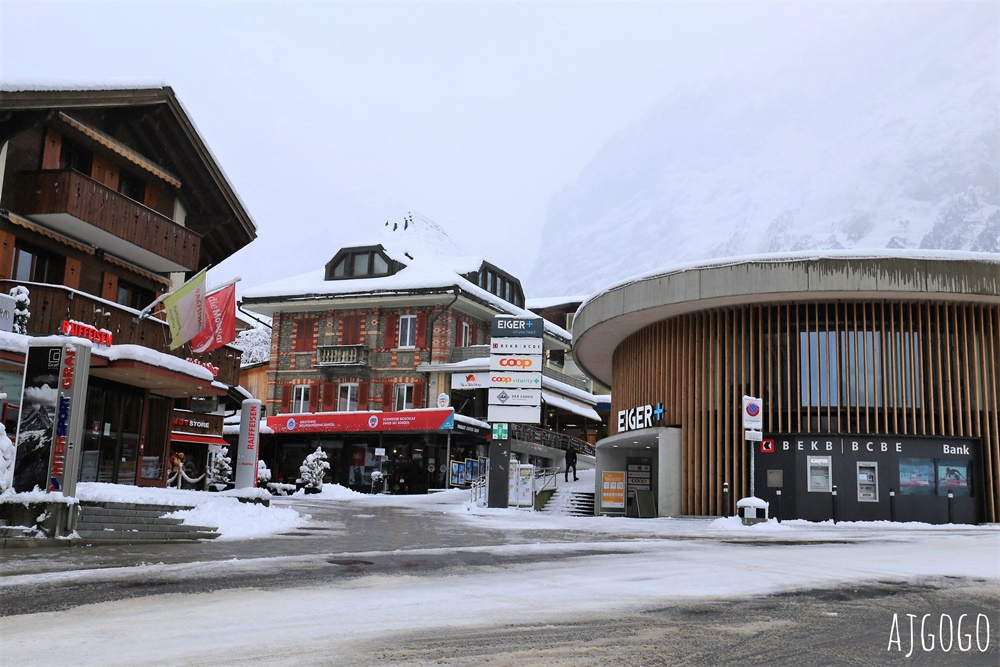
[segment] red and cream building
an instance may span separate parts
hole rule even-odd
[[[438,239],[443,234],[434,222],[410,215],[377,244],[343,247],[320,270],[244,291],[244,307],[272,318],[273,325],[266,408],[273,436],[265,435],[261,453],[280,481],[292,481],[304,456],[321,446],[330,458],[332,481],[362,489],[378,465],[373,451],[385,449],[392,491],[415,492],[451,485],[453,462],[475,462],[485,456],[489,428],[486,421],[489,380],[489,339],[494,315],[529,316],[519,280],[483,258],[446,256],[428,248],[426,234]],[[543,390],[549,397],[543,411],[547,423],[519,428],[512,450],[526,461],[559,466],[569,445],[591,452],[602,422],[594,407],[597,400],[581,378],[565,375],[553,364],[546,364]],[[569,331],[547,322],[544,341],[548,356],[560,358],[570,347]],[[355,429],[346,413],[376,413],[377,428]],[[406,413],[421,410],[433,412],[409,430],[385,425],[411,423]],[[308,433],[302,428],[303,418],[311,425]]]

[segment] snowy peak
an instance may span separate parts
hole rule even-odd
[[[918,11],[904,26],[879,23],[816,46],[812,53],[782,70],[736,81],[719,79],[676,89],[602,148],[574,183],[551,199],[541,247],[559,247],[558,256],[541,256],[528,280],[535,296],[596,291],[623,278],[687,261],[769,252],[867,248],[970,250],[1000,254],[1000,49],[996,40],[997,8],[987,5]]]

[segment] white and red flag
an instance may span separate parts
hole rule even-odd
[[[192,351],[196,353],[203,353],[211,351],[236,340],[236,287],[235,282],[209,293],[205,298],[205,323],[204,328],[190,340]]]

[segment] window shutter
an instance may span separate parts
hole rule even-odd
[[[413,395],[413,407],[416,409],[424,407],[423,397],[424,389],[424,382],[418,381],[414,382]]]
[[[13,265],[16,239],[13,234],[5,231],[0,231],[0,278],[6,279],[11,277],[13,270]]]
[[[309,351],[312,349],[312,344],[315,324],[315,320],[308,318],[301,318],[296,321],[296,334],[294,351],[298,352]]]
[[[455,347],[461,347],[463,343],[462,337],[463,323],[462,319],[456,317],[456,330]]]
[[[62,144],[62,136],[53,130],[49,128],[45,134],[41,169],[46,170],[59,169]]]
[[[426,347],[426,324],[427,320],[426,313],[418,313],[416,320],[416,335],[415,346],[417,349]]]
[[[118,295],[118,276],[112,273],[104,272],[103,274],[101,298],[110,301],[117,303]]]
[[[81,270],[81,264],[80,260],[70,257],[66,257],[64,271],[63,284],[67,287],[74,289],[79,289]]]
[[[397,334],[398,316],[396,313],[389,313],[386,318],[386,328],[384,349],[392,349],[398,347],[398,332]]]
[[[342,330],[341,339],[343,345],[357,345],[360,341],[360,333],[361,317],[357,315],[343,316],[342,323]]]
[[[314,413],[318,411],[320,387],[320,382],[310,382],[309,401],[309,411]]]
[[[383,388],[383,394],[382,411],[392,411],[394,408],[394,382],[385,382]]]
[[[281,385],[281,404],[280,411],[283,413],[288,413],[290,409],[291,395],[292,386],[288,384]]]
[[[360,382],[358,388],[358,410],[361,411],[368,410],[368,383],[364,382]]]
[[[143,202],[146,207],[155,210],[158,202],[158,190],[150,183],[146,183],[143,195]]]
[[[322,404],[324,412],[336,411],[337,391],[335,383],[329,382],[324,382],[322,385],[323,396],[322,394]]]

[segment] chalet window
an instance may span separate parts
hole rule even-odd
[[[310,395],[310,385],[295,385],[293,392],[293,397],[291,409],[291,413],[304,413],[309,411]]]
[[[393,409],[395,411],[411,409],[415,406],[413,404],[414,394],[414,385],[411,383],[399,383],[395,385]]]
[[[365,277],[387,275],[389,271],[389,264],[383,256],[375,251],[359,251],[344,254],[340,260],[333,268],[330,277],[335,278]]]
[[[62,147],[60,157],[60,169],[70,169],[81,173],[89,177],[92,170],[93,156],[90,151],[75,143],[64,138],[62,143]]]
[[[116,302],[121,305],[140,310],[144,308],[154,300],[153,294],[150,290],[119,280],[118,284]]]
[[[17,244],[15,248],[12,278],[19,281],[35,282],[62,283],[64,262],[63,258],[28,245]]]
[[[356,383],[341,383],[338,388],[338,411],[357,411],[359,402],[359,385]]]
[[[118,192],[128,198],[140,203],[144,203],[145,199],[145,183],[140,179],[125,171],[121,171],[119,175]]]
[[[416,315],[404,315],[399,318],[399,330],[398,347],[403,348],[414,348],[416,344],[416,329],[417,319]]]

